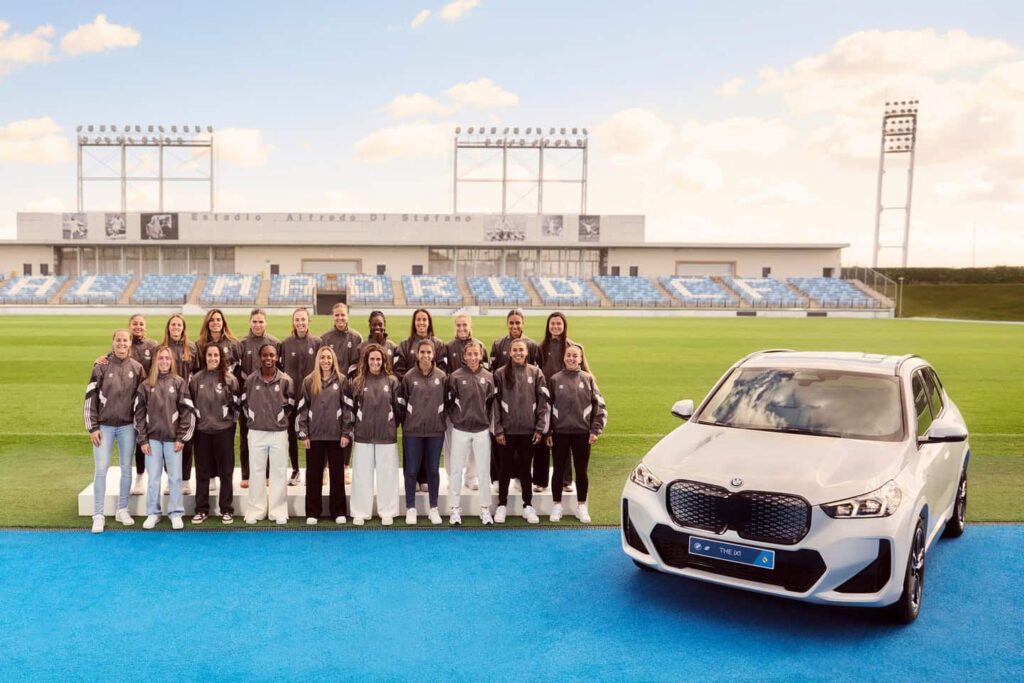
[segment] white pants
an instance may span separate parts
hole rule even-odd
[[[491,503],[490,468],[490,434],[488,430],[477,432],[466,432],[452,428],[451,441],[451,466],[448,485],[448,503],[450,508],[461,507],[461,495],[463,484],[463,467],[469,457],[474,456],[477,464],[477,470],[481,483],[478,493],[481,508],[489,507]]]
[[[450,421],[448,419],[445,435],[444,445],[445,463],[446,472],[450,481],[453,473],[452,462],[452,433],[454,429]],[[465,481],[470,482],[479,481],[475,455],[471,450],[468,456],[463,463],[465,470]]]
[[[354,442],[352,452],[351,515],[368,520],[372,516],[374,493],[374,479],[376,474],[377,504],[378,514],[382,517],[396,517],[399,509],[398,444],[370,444]]]
[[[248,436],[250,467],[250,481],[245,518],[261,520],[268,516],[272,520],[288,519],[287,498],[289,453],[287,431],[271,431],[249,430]],[[266,482],[266,471],[268,460],[270,467],[269,506]]]

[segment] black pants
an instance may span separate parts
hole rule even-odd
[[[500,481],[503,450],[497,443],[495,438],[492,433],[490,436],[491,446],[490,473],[492,484]]]
[[[533,461],[533,483],[546,488],[549,484],[549,466],[552,460],[552,450],[542,441],[534,446]],[[567,461],[565,469],[561,477],[555,476],[551,479],[552,492],[557,488],[572,484],[573,480],[571,461]],[[560,481],[560,485],[555,484]]]
[[[506,445],[499,448],[503,451],[501,457],[501,472],[499,482],[499,490],[498,505],[507,505],[509,485],[512,478],[519,478],[521,487],[524,506],[532,504],[532,480],[531,463],[533,459],[533,453],[532,434],[518,435],[505,434]]]
[[[216,432],[196,431],[194,439],[197,483],[196,496],[196,512],[209,514],[210,480],[215,476],[220,476],[219,501],[221,513],[233,514],[233,492],[234,446],[235,426]]]
[[[553,434],[553,482],[563,481],[564,473],[571,461],[575,463],[577,487],[577,501],[586,503],[589,486],[588,470],[591,448],[589,441],[589,434]],[[554,502],[561,502],[563,492],[559,486],[552,486],[552,497]]]
[[[329,495],[329,514],[332,519],[342,516],[348,516],[348,512],[343,469],[344,456],[339,441],[320,441],[312,440],[306,452],[306,489],[305,508],[307,517],[318,518],[322,515],[322,496],[323,474],[325,461],[330,470]]]
[[[136,474],[141,475],[145,473],[145,455],[142,451],[140,445],[136,445],[135,450],[135,458]]]
[[[297,434],[295,428],[295,417],[288,418],[288,425],[287,429],[288,435],[288,439],[289,457],[292,469],[292,475],[298,473],[299,468],[298,443]]]

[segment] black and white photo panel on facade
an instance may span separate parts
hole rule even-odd
[[[486,218],[484,230],[484,240],[490,242],[520,242],[526,240],[526,225],[525,216],[519,215],[493,215]]]
[[[546,215],[542,217],[541,231],[543,237],[554,238],[558,238],[562,237],[563,231],[563,216],[559,215]]]
[[[87,214],[83,213],[64,213],[62,216],[62,238],[66,240],[88,239],[88,221]]]
[[[580,242],[600,242],[600,228],[601,218],[597,215],[579,215],[579,231],[578,236]]]
[[[179,240],[179,235],[178,214],[174,213],[143,213],[140,218],[141,234],[141,239],[148,240]]]
[[[127,221],[124,213],[106,213],[104,222],[106,238],[109,240],[122,240],[126,239],[126,233]]]

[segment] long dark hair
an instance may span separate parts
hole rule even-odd
[[[215,344],[208,344],[203,351],[201,360],[202,364],[202,370],[207,370],[206,355],[207,352],[211,347],[217,350],[219,360],[217,370],[220,383],[226,385],[227,368],[225,355],[220,347]]]
[[[553,318],[557,317],[562,320],[564,329],[560,338],[563,343],[563,348],[568,340],[568,325],[566,315],[556,310],[549,315],[545,324],[545,334],[541,345],[542,355],[542,359],[546,360],[548,356],[551,342],[553,338],[550,331],[550,322]]]
[[[200,329],[197,345],[201,353],[205,353],[204,348],[212,342],[211,334],[209,328],[209,324],[211,319],[214,314],[220,314],[223,326],[221,335],[222,339],[226,339],[230,341],[237,341],[236,337],[230,330],[226,317],[221,309],[213,308],[208,311],[205,316]]]
[[[511,348],[516,344],[522,344],[529,352],[529,346],[524,339],[518,338],[513,340],[509,347],[510,351],[509,358],[509,363],[504,366],[500,371],[504,373],[508,388],[514,389],[516,384],[516,376],[514,371],[516,364],[511,357]],[[524,362],[524,368],[527,363]]]
[[[368,360],[369,353],[376,351],[381,354],[383,361],[381,374],[386,375],[392,375],[393,372],[390,358],[384,347],[379,344],[370,342],[366,345],[360,357],[356,375],[353,381],[357,393],[361,393],[365,385],[366,377],[371,374],[369,369]]]
[[[433,325],[432,316],[427,308],[417,308],[412,315],[411,322],[410,333],[408,339],[410,343],[417,338],[415,322],[417,315],[422,312],[428,317],[428,326],[426,338],[431,340],[435,335]]]

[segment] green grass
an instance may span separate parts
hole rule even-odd
[[[931,317],[955,319],[1014,321],[1024,321],[1024,283],[1009,284],[924,284],[906,285],[904,289],[902,317]]]
[[[1024,521],[1024,506],[1018,493],[1024,485],[1024,351],[1024,327],[898,320],[802,319],[570,318],[570,336],[583,343],[609,405],[610,420],[607,432],[596,445],[591,465],[591,509],[596,523],[617,524],[619,495],[627,473],[659,436],[679,424],[668,412],[673,401],[682,398],[700,399],[735,359],[760,348],[852,350],[886,353],[917,353],[935,364],[947,388],[963,412],[972,433],[971,519],[975,521]],[[76,494],[92,479],[92,454],[81,420],[81,402],[93,359],[108,347],[111,329],[124,323],[123,317],[67,316],[7,316],[0,319],[0,387],[3,405],[0,425],[0,526],[51,527],[82,527],[86,522],[77,516]],[[502,318],[477,318],[474,333],[488,342],[503,332]],[[274,316],[269,323],[272,334],[282,336],[288,333],[288,319]],[[316,332],[329,328],[329,319],[319,316],[312,326]],[[450,322],[438,315],[441,336],[450,337]],[[537,338],[541,320],[530,319],[526,331]],[[407,319],[391,321],[399,336],[407,329]],[[229,316],[229,323],[241,328],[242,316]],[[196,330],[200,320],[189,318],[189,329]]]

